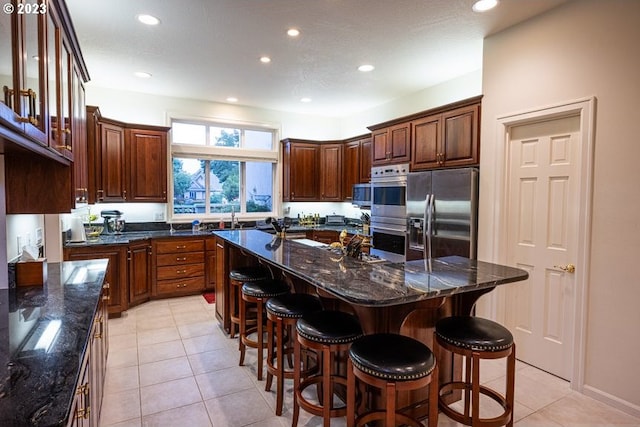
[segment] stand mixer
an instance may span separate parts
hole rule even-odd
[[[125,222],[121,217],[123,214],[123,212],[116,210],[103,210],[100,214],[103,219],[104,217],[104,232],[108,234],[121,234],[124,229]]]

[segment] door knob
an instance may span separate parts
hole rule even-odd
[[[570,263],[565,266],[554,265],[554,268],[556,268],[564,271],[570,273],[574,273],[575,271],[575,265]]]

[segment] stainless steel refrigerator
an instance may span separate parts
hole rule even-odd
[[[407,183],[407,239],[406,260],[429,259],[452,255],[457,255],[476,259],[477,243],[478,179],[478,168],[461,168],[459,169],[448,169],[409,173]]]

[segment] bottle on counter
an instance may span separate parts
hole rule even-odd
[[[194,220],[192,223],[192,232],[195,233],[196,233],[200,231],[200,221],[198,220]]]

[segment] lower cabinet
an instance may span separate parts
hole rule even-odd
[[[169,238],[165,240],[154,240],[153,244],[155,264],[155,279],[153,283],[152,296],[157,297],[162,297],[186,295],[204,291],[205,287],[205,242],[204,238],[184,239]]]
[[[228,267],[228,249],[223,239],[216,237],[215,240],[215,278],[215,295],[216,299],[215,310],[216,316],[225,331],[230,331],[230,324],[228,283],[229,268]]]
[[[105,282],[99,304],[90,329],[89,345],[84,355],[73,403],[68,418],[67,427],[99,427],[101,409],[104,393],[103,394],[107,363],[108,347],[108,298],[109,284]]]
[[[69,247],[64,248],[64,261],[72,261],[94,259],[108,259],[109,261],[105,277],[105,282],[108,286],[108,312],[113,317],[121,316],[119,315],[128,308],[128,301],[127,246],[121,245],[95,245],[97,246]]]
[[[151,288],[151,263],[152,248],[150,240],[144,240],[139,242],[131,243],[128,248],[127,252],[128,272],[128,291],[129,307],[131,307],[150,300]]]
[[[307,232],[306,238],[312,240],[327,244],[330,244],[338,241],[339,237],[339,232],[332,230],[311,230]]]

